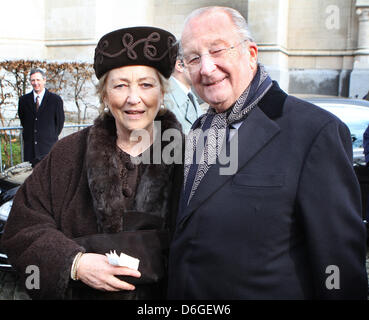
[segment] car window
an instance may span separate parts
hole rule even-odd
[[[350,131],[353,138],[353,148],[363,148],[363,136],[364,132],[369,124],[369,108],[361,106],[352,105],[346,104],[340,104],[338,103],[333,105],[329,103],[315,102],[313,103],[332,113],[342,120],[348,127]]]

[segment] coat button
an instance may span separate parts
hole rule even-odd
[[[127,197],[131,197],[133,193],[132,189],[129,187],[124,187],[122,190],[124,196]]]
[[[37,141],[35,141],[35,144],[37,144]]]

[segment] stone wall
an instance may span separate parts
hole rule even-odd
[[[176,36],[180,36],[185,18],[192,10],[202,6],[219,5],[229,6],[238,10],[246,17],[259,48],[259,60],[265,65],[273,78],[279,81],[282,88],[291,93],[310,93],[362,97],[369,88],[369,0],[195,0],[137,0],[133,2],[118,0],[16,0],[0,2],[0,10],[5,13],[0,21],[0,42],[1,58],[16,58],[62,60],[78,60],[92,62],[95,47],[98,40],[102,35],[114,29],[136,25],[154,25],[171,30]]]

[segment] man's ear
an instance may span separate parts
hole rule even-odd
[[[177,59],[175,65],[175,69],[180,72],[182,72],[180,73],[184,72],[184,64],[181,60]]]
[[[248,49],[250,57],[250,66],[253,70],[257,68],[258,56],[258,49],[256,43],[252,42],[250,42],[248,46]]]

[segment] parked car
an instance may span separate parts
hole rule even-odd
[[[1,237],[3,233],[4,229],[13,201],[15,195],[20,186],[24,181],[32,172],[32,167],[29,162],[25,162],[12,167],[0,174],[0,271],[13,271],[13,268],[7,260],[7,256],[2,249],[1,244]]]
[[[353,155],[354,165],[365,165],[365,159],[363,151],[363,134],[369,124],[369,101],[359,99],[355,99],[332,97],[317,97],[300,95],[299,97],[312,103],[332,113],[342,120],[348,127],[351,133],[353,148]]]

